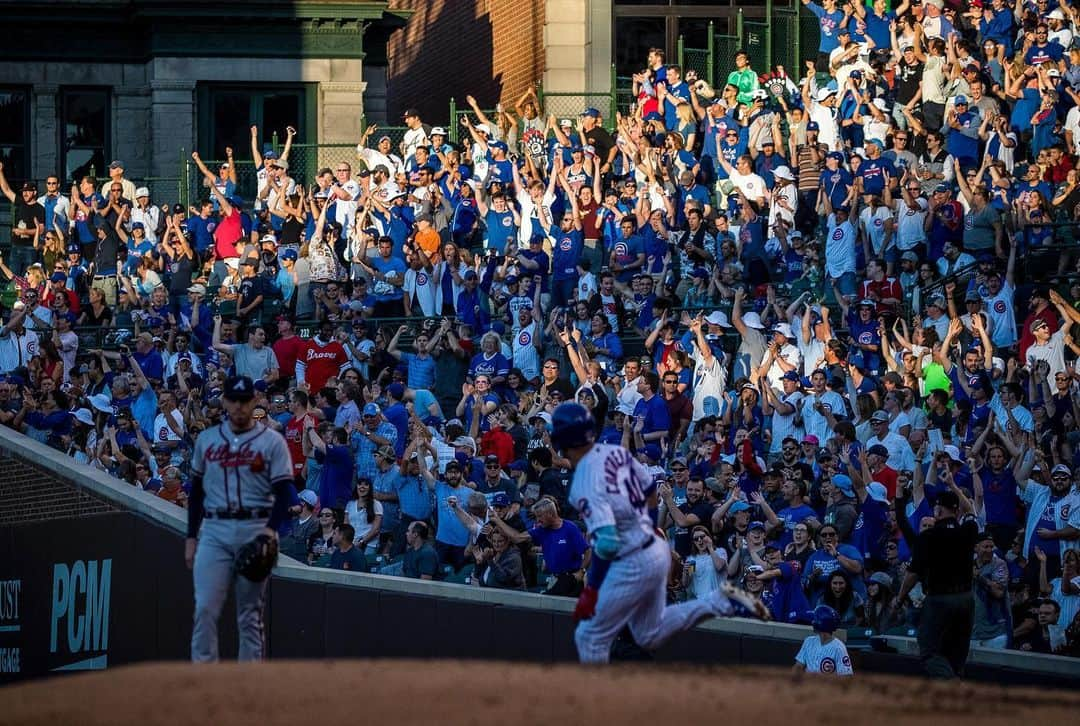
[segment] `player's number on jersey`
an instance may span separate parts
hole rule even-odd
[[[621,494],[625,493],[631,505],[637,510],[643,510],[647,503],[647,499],[640,485],[637,481],[633,471],[624,469],[619,471],[619,481],[608,483],[606,486],[606,493],[611,494]]]

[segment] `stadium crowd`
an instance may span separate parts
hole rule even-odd
[[[903,587],[916,533],[934,526],[934,505],[943,495],[977,518],[982,534],[972,554],[975,610],[971,641],[987,647],[1080,655],[1080,381],[1076,370],[1080,256],[1071,245],[1080,207],[1076,165],[1080,128],[1080,52],[1072,43],[1079,12],[1067,3],[992,0],[957,8],[936,0],[867,6],[805,1],[821,25],[819,53],[800,69],[752,68],[739,52],[724,85],[713,88],[653,50],[634,80],[635,103],[607,123],[593,107],[571,119],[547,115],[533,92],[489,118],[472,97],[459,142],[409,109],[400,145],[368,126],[352,162],[339,162],[306,179],[290,175],[291,127],[279,154],[250,137],[259,190],[254,200],[237,196],[237,149],[215,170],[194,155],[207,195],[189,208],[152,198],[113,161],[106,180],[49,178],[12,190],[0,169],[0,189],[14,205],[0,346],[0,422],[183,507],[191,444],[199,432],[222,421],[222,381],[235,372],[257,380],[262,402],[254,417],[286,435],[296,476],[295,518],[282,534],[282,552],[310,564],[576,596],[590,553],[567,493],[571,473],[549,440],[550,413],[562,401],[579,400],[595,414],[598,441],[624,444],[656,473],[657,524],[672,545],[671,599],[703,596],[728,578],[763,598],[776,620],[802,623],[819,603],[832,606],[849,633],[911,633],[922,613],[923,589]],[[105,345],[87,348],[81,333],[103,328]]]

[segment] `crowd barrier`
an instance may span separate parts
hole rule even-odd
[[[78,517],[32,515],[0,529],[0,682],[155,660],[186,660],[189,656],[193,592],[190,574],[183,565],[184,511],[81,464],[7,429],[0,429],[0,461],[17,462],[70,487],[72,497],[89,495],[112,504],[115,510]],[[271,658],[343,658],[376,657],[471,658],[549,662],[574,660],[572,600],[469,586],[309,568],[284,557],[271,578],[267,605],[268,649]],[[654,656],[657,662],[788,666],[808,628],[737,619],[713,620],[672,640]],[[1080,682],[1080,660],[975,650],[969,670],[970,678],[1014,684],[1069,686]],[[883,645],[894,652],[853,651],[856,670],[911,674],[920,672],[910,638],[889,638]],[[221,620],[221,649],[225,656],[236,653],[237,641],[231,598]]]

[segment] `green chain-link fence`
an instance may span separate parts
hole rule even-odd
[[[743,50],[747,53],[751,69],[760,75],[770,71],[772,53],[770,45],[770,35],[771,29],[769,20],[749,20],[742,18],[742,12],[740,8],[740,14],[743,43]]]
[[[734,68],[734,57],[737,51],[742,48],[742,37],[738,35],[715,33],[713,37],[714,48],[713,53],[713,64],[714,68],[713,75],[714,80],[713,84],[718,96],[729,74]]]
[[[798,78],[801,74],[801,55],[805,52],[802,48],[800,26],[800,10],[798,6],[792,8],[775,8],[770,18],[771,24],[772,50],[772,64],[777,65],[783,65],[789,75]]]
[[[553,114],[560,119],[567,118],[576,124],[577,120],[586,109],[593,108],[600,112],[604,126],[608,128],[614,128],[615,118],[614,95],[610,93],[545,92],[541,91],[540,97],[545,114]]]
[[[616,110],[624,115],[628,115],[636,106],[636,98],[633,88],[633,78],[626,76],[620,76],[616,78],[615,93],[615,102]]]

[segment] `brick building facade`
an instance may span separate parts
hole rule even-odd
[[[456,98],[460,107],[465,107],[465,95],[472,94],[483,108],[493,108],[498,101],[511,106],[528,87],[541,81],[545,68],[544,38],[546,1],[540,0],[390,0],[390,9],[412,11],[407,24],[391,36],[387,48],[388,70],[388,123],[396,124],[407,107],[415,105],[432,124],[447,121],[448,98]]]

